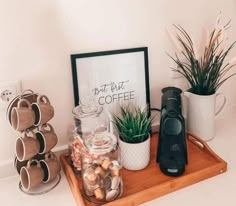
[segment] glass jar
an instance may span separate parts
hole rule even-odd
[[[123,191],[123,186],[121,172],[120,153],[119,151],[116,137],[112,134],[106,131],[104,132],[98,132],[86,139],[84,143],[87,150],[88,151],[82,154],[82,171],[83,189],[83,193],[86,199],[96,204],[103,204],[114,200],[118,198],[122,195]]]
[[[93,136],[94,132],[95,133],[103,132],[108,130],[108,121],[103,112],[103,108],[101,106],[94,104],[94,102],[90,99],[86,99],[86,102],[84,99],[83,103],[75,107],[72,112],[74,116],[75,126],[71,132],[74,141],[70,141],[71,154],[71,158],[73,167],[75,174],[80,175],[81,173],[81,153],[84,152],[84,140],[89,137]]]
[[[77,130],[75,127],[72,132],[73,134],[73,141],[71,142],[70,149],[71,162],[73,167],[73,170],[75,174],[80,176],[81,174],[81,153],[84,147],[83,141],[79,135],[77,134]]]
[[[92,102],[87,102],[87,104],[82,104],[75,107],[72,112],[74,116],[74,118],[76,129],[76,133],[83,139],[97,131],[106,131],[108,128],[108,118],[104,116],[103,109],[100,105],[98,105],[91,101]]]

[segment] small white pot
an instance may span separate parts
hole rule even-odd
[[[119,138],[118,140],[121,154],[121,162],[124,168],[128,169],[129,170],[139,170],[143,169],[149,164],[150,158],[150,134],[148,138],[146,141],[139,143],[127,143],[123,141]]]

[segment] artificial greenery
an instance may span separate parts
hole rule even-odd
[[[214,28],[210,34],[209,39],[204,49],[203,55],[199,58],[197,58],[195,48],[192,40],[188,33],[180,26],[174,25],[178,32],[176,37],[182,49],[182,57],[179,57],[176,53],[174,57],[170,56],[174,61],[177,65],[177,68],[172,68],[172,70],[179,73],[185,77],[190,85],[189,91],[195,94],[202,95],[210,95],[215,93],[223,83],[236,73],[231,74],[227,76],[227,74],[236,64],[224,63],[226,57],[234,46],[236,42],[234,42],[226,49],[222,48],[223,40],[223,31],[229,28],[229,23],[220,29]]]
[[[143,142],[149,137],[149,133],[151,129],[151,125],[152,119],[149,115],[147,109],[141,109],[140,107],[133,105],[134,106],[128,105],[124,106],[120,106],[120,115],[116,115],[114,114],[112,115],[113,119],[113,122],[116,129],[119,134],[121,140],[128,143],[138,143]]]

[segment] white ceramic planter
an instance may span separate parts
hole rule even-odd
[[[119,139],[118,139],[121,155],[121,162],[124,168],[128,169],[129,170],[139,170],[143,169],[149,164],[150,158],[150,135],[149,137],[145,142],[137,143],[127,143]]]

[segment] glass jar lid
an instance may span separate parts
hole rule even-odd
[[[95,133],[89,137],[85,140],[85,145],[87,148],[92,154],[99,155],[108,153],[114,149],[117,145],[117,138],[113,134],[106,131],[104,132]]]
[[[94,116],[96,117],[97,116],[101,113],[103,109],[100,105],[96,104],[94,98],[93,98],[89,96],[84,96],[86,97],[82,98],[80,102],[81,104],[75,107],[72,111],[73,115],[78,119],[83,118]]]

